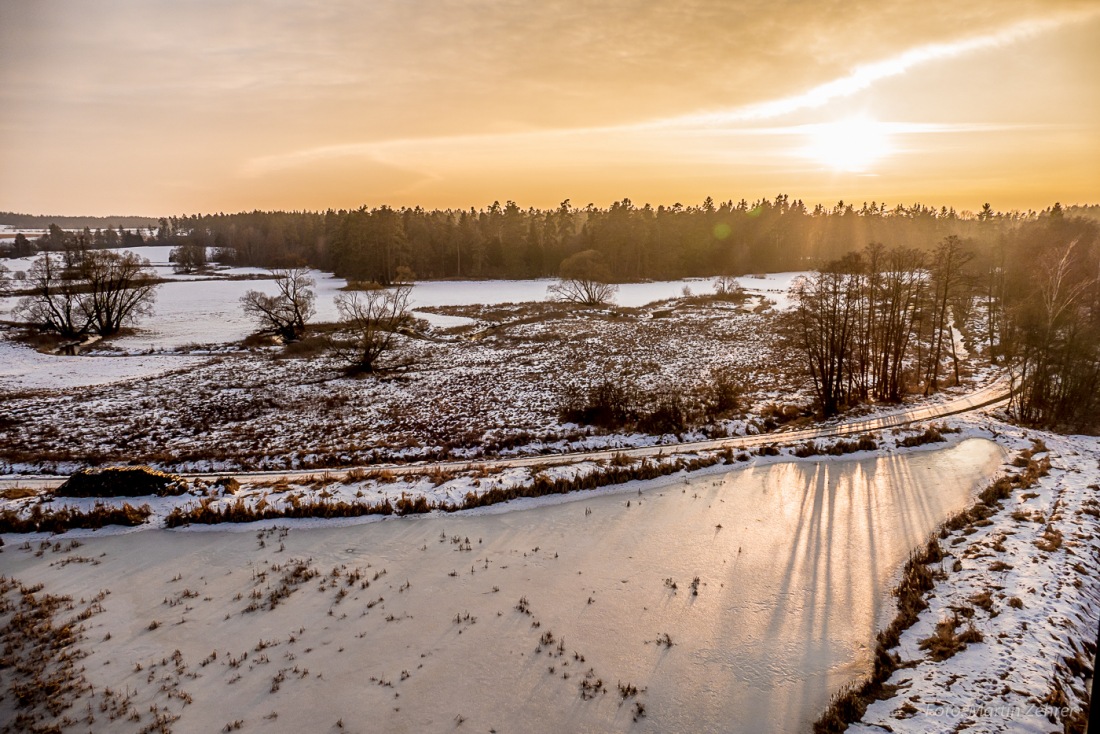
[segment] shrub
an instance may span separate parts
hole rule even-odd
[[[744,387],[742,383],[731,370],[715,370],[709,383],[705,386],[704,409],[708,419],[723,418],[741,412]]]
[[[942,442],[946,441],[940,429],[933,425],[926,428],[922,434],[906,437],[897,441],[896,445],[901,448],[910,448],[932,443]]]
[[[809,441],[793,449],[793,455],[799,458],[805,458],[818,455],[822,453],[816,442]]]
[[[792,405],[779,405],[774,403],[770,403],[761,410],[761,417],[763,420],[764,428],[768,431],[772,431],[783,425],[794,421],[802,416],[803,412],[798,406]]]
[[[654,397],[655,401],[652,408],[641,416],[638,421],[638,428],[646,433],[659,434],[681,433],[687,429],[689,425],[687,408],[681,393],[670,390],[659,391]]]
[[[878,448],[873,436],[864,433],[857,441],[839,440],[829,446],[821,446],[811,440],[795,448],[793,452],[796,457],[803,458],[825,454],[833,456],[839,456],[860,451],[872,451]]]
[[[559,415],[562,421],[595,426],[607,429],[616,429],[632,423],[638,415],[639,392],[634,386],[621,380],[605,379],[583,392],[575,388],[566,391],[559,408]]]

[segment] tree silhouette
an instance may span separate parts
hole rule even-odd
[[[610,283],[611,278],[610,271],[600,253],[594,250],[588,250],[575,254],[561,263],[559,282],[548,287],[548,294],[554,300],[584,305],[602,305],[610,303],[618,289],[617,285]]]
[[[151,314],[158,282],[148,260],[133,253],[102,250],[89,250],[70,246],[59,253],[44,253],[31,264],[26,281],[30,294],[21,299],[16,311],[25,320],[44,330],[54,332],[65,338],[74,339],[93,331],[102,336],[111,336],[119,332],[125,324]]]
[[[412,319],[409,313],[409,300],[413,285],[403,284],[391,288],[370,290],[364,292],[342,293],[336,296],[335,302],[340,318],[340,325],[351,335],[347,340],[334,340],[334,349],[337,355],[346,361],[351,371],[367,373],[380,371],[380,358],[395,347],[397,334],[411,323]]]
[[[306,322],[314,315],[315,292],[311,288],[316,284],[306,268],[272,269],[277,291],[273,296],[256,290],[248,290],[241,299],[245,313],[258,324],[260,333],[272,334],[287,342],[297,341],[304,334]]]

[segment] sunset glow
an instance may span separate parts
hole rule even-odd
[[[395,205],[466,208],[512,198],[524,206],[554,206],[565,198],[604,205],[624,197],[655,204],[790,193],[808,201],[862,200],[923,201],[974,210],[987,200],[1002,209],[1044,208],[1054,201],[1086,201],[1100,188],[1100,92],[1091,73],[1100,66],[1100,4],[1078,0],[959,3],[934,2],[915,14],[905,2],[859,3],[843,15],[805,4],[695,0],[673,9],[633,4],[594,7],[573,2],[538,8],[502,3],[421,7],[399,2],[290,2],[274,12],[254,2],[193,3],[57,2],[9,2],[0,6],[0,208],[32,212],[137,213]]]
[[[865,118],[850,118],[814,126],[809,135],[810,140],[806,152],[808,156],[836,170],[851,172],[865,171],[892,151],[891,142],[886,126]]]

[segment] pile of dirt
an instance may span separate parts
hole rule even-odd
[[[187,491],[187,484],[181,477],[152,469],[146,466],[135,467],[112,467],[100,469],[85,469],[73,475],[55,491],[55,495],[61,497],[130,497],[154,495],[160,496],[179,495]]]

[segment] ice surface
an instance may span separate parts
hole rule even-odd
[[[550,504],[524,501],[482,512],[417,517],[323,528],[291,523],[289,537],[258,542],[254,532],[151,531],[85,539],[76,554],[99,563],[56,564],[56,553],[37,558],[6,537],[5,572],[26,584],[44,582],[46,591],[87,598],[109,588],[105,612],[89,621],[90,656],[81,662],[95,686],[131,690],[141,711],[154,701],[182,713],[179,730],[217,731],[233,720],[260,723],[274,711],[280,731],[327,731],[340,719],[353,730],[418,731],[468,730],[473,731],[679,731],[804,732],[838,686],[868,670],[877,613],[888,600],[892,576],[908,554],[945,517],[969,503],[973,488],[998,465],[1004,453],[990,441],[970,439],[948,449],[871,459],[791,462],[633,483],[601,496],[579,493]],[[278,585],[279,570],[295,558],[307,559],[323,574],[361,568],[370,587],[308,583],[272,611],[244,612],[254,588],[263,597]],[[186,668],[201,674],[180,683],[195,705],[166,700],[143,671],[179,649]],[[589,669],[611,692],[582,701],[579,686]],[[643,691],[620,705],[617,682]],[[647,716],[632,722],[634,700],[644,701]],[[187,588],[198,594],[178,606],[167,605]],[[272,681],[283,668],[296,670],[275,690]],[[514,608],[522,597],[529,602],[530,616]],[[248,651],[247,665],[226,665]],[[547,632],[555,643],[537,648]],[[199,667],[214,650],[214,663]],[[689,588],[699,576],[698,596]],[[673,646],[657,644],[667,634]]]

